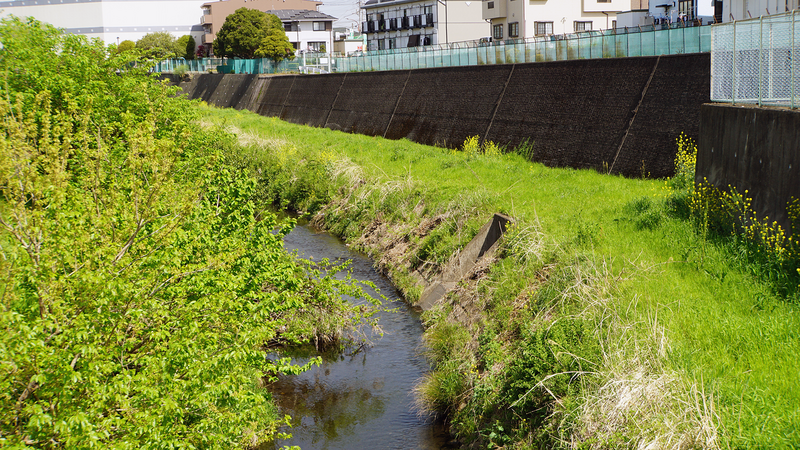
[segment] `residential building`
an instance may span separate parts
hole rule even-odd
[[[362,33],[367,34],[367,51],[441,44],[479,39],[488,35],[489,27],[482,19],[480,1],[444,0],[368,0],[362,7],[367,18],[362,24]],[[515,0],[521,2],[526,0]]]
[[[203,31],[203,37],[197,42],[205,45],[213,43],[217,33],[224,23],[227,16],[242,7],[259,10],[263,12],[288,9],[317,11],[322,2],[311,0],[220,0],[222,1],[206,2],[201,4],[202,12],[201,22]]]
[[[340,55],[351,55],[363,52],[366,48],[366,35],[359,32],[357,30],[345,28],[334,28],[334,52]]]
[[[203,34],[203,28],[198,20],[197,10],[203,4],[202,0],[17,0],[15,1],[0,1],[0,17],[11,15],[22,17],[33,17],[40,21],[65,29],[68,33],[85,35],[91,38],[99,38],[107,44],[118,43],[125,40],[136,41],[149,32],[169,32],[177,38],[187,34],[192,35],[199,44]]]
[[[595,30],[601,30],[615,28],[618,13],[632,10],[635,6],[640,8],[641,0],[482,0],[483,18],[491,23],[491,37],[496,40],[511,39]]]
[[[717,8],[720,12],[721,22],[730,22],[736,20],[740,20],[775,14],[785,13],[800,8],[800,0],[716,0]]]
[[[322,52],[329,52],[333,51],[333,23],[337,18],[321,12],[305,10],[270,10],[266,13],[275,14],[280,18],[284,25],[284,29],[289,40],[297,51]]]

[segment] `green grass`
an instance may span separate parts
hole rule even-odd
[[[294,179],[317,173],[307,184],[318,190],[316,201],[303,203],[301,194],[280,203],[315,212],[327,201],[341,201],[339,210],[324,209],[332,229],[353,242],[377,215],[406,232],[426,217],[447,216],[437,232],[411,238],[416,257],[442,264],[457,247],[467,242],[493,211],[515,217],[519,229],[536,232],[505,244],[506,259],[498,261],[487,276],[466,288],[478,293],[482,311],[473,328],[479,336],[464,336],[452,328],[454,297],[426,315],[427,339],[437,368],[420,391],[428,398],[427,406],[448,411],[459,437],[486,445],[510,445],[524,449],[547,444],[570,447],[570,436],[585,448],[637,446],[677,433],[693,446],[744,448],[791,448],[800,445],[800,317],[795,300],[783,298],[731,246],[699,235],[691,223],[666,213],[662,180],[627,179],[584,170],[548,168],[512,154],[494,157],[468,156],[429,146],[299,126],[245,112],[207,109],[207,120],[280,141],[294,178],[286,177],[285,193]],[[616,428],[598,432],[599,414],[619,400],[611,388],[628,383],[650,393],[636,401],[644,406],[650,398],[656,406],[644,412],[628,409]],[[535,367],[536,357],[549,358],[552,374],[573,369],[585,355],[580,376],[559,375],[537,386],[547,372],[543,368],[537,380],[524,379]],[[539,396],[541,412],[519,411],[519,402],[505,414],[483,415],[495,408],[509,408],[520,396],[520,389],[530,389]],[[333,162],[348,159],[370,186],[351,186],[346,175],[331,176]],[[662,425],[687,405],[693,418],[684,425]],[[327,174],[298,169],[319,160]],[[704,426],[714,429],[694,441],[685,437]],[[406,276],[401,287],[407,292],[416,292]],[[526,354],[532,363],[515,368]],[[409,262],[411,268],[420,267],[420,260]],[[550,396],[542,386],[557,390]]]

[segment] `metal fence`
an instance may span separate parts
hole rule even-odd
[[[791,12],[712,26],[711,89],[711,100],[716,102],[745,103],[790,107],[794,108],[798,106],[800,90],[800,58],[794,58],[795,53],[800,51],[800,16],[796,10]]]
[[[367,52],[362,55],[336,59],[335,72],[369,71],[492,64],[499,64],[618,57],[647,56],[707,52],[711,49],[710,27],[696,27],[674,24],[595,31],[483,43],[473,41],[420,47]]]
[[[483,43],[475,41],[366,52],[357,56],[333,56],[330,61],[324,61],[327,55],[321,54],[303,55],[291,61],[284,60],[278,66],[268,59],[241,60],[235,59],[224,60],[209,58],[190,61],[171,60],[162,62],[154,70],[169,72],[184,64],[188,66],[188,71],[205,72],[212,69],[225,73],[270,73],[303,72],[308,68],[328,69],[333,72],[374,71],[499,64],[603,58],[664,55],[705,52],[711,51],[711,26],[698,27],[686,22],[642,27],[603,30]]]

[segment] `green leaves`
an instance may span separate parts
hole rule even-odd
[[[255,207],[256,182],[246,173],[228,167],[222,152],[234,145],[231,137],[219,130],[199,130],[190,104],[137,68],[116,72],[130,52],[111,56],[103,46],[35,22],[7,18],[0,26],[4,47],[0,54],[0,119],[0,280],[0,433],[4,445],[63,448],[230,448],[256,445],[272,436],[281,421],[263,385],[264,376],[305,370],[284,359],[268,360],[263,348],[274,341],[304,342],[324,333],[334,333],[368,318],[369,312],[350,306],[338,293],[364,296],[348,281],[341,282],[284,252],[281,240],[292,224],[278,226],[275,216]],[[318,324],[330,312],[337,319]]]

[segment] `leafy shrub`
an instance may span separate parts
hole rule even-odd
[[[293,224],[278,224],[274,215],[258,211],[253,201],[258,181],[225,163],[222,151],[236,143],[220,130],[200,130],[192,104],[173,95],[175,90],[147,75],[147,64],[128,65],[134,52],[109,55],[102,43],[66,34],[32,19],[7,18],[0,23],[0,71],[6,79],[0,88],[0,184],[4,201],[0,205],[0,276],[4,283],[0,309],[0,431],[4,445],[56,448],[229,448],[254,446],[274,436],[281,421],[263,385],[266,377],[303,370],[284,357],[267,358],[262,347],[272,341],[304,342],[317,337],[320,327],[317,316],[336,323],[326,333],[360,322],[369,311],[349,306],[338,294],[364,297],[353,283],[334,279],[331,272],[294,259],[283,251],[281,239]]]

